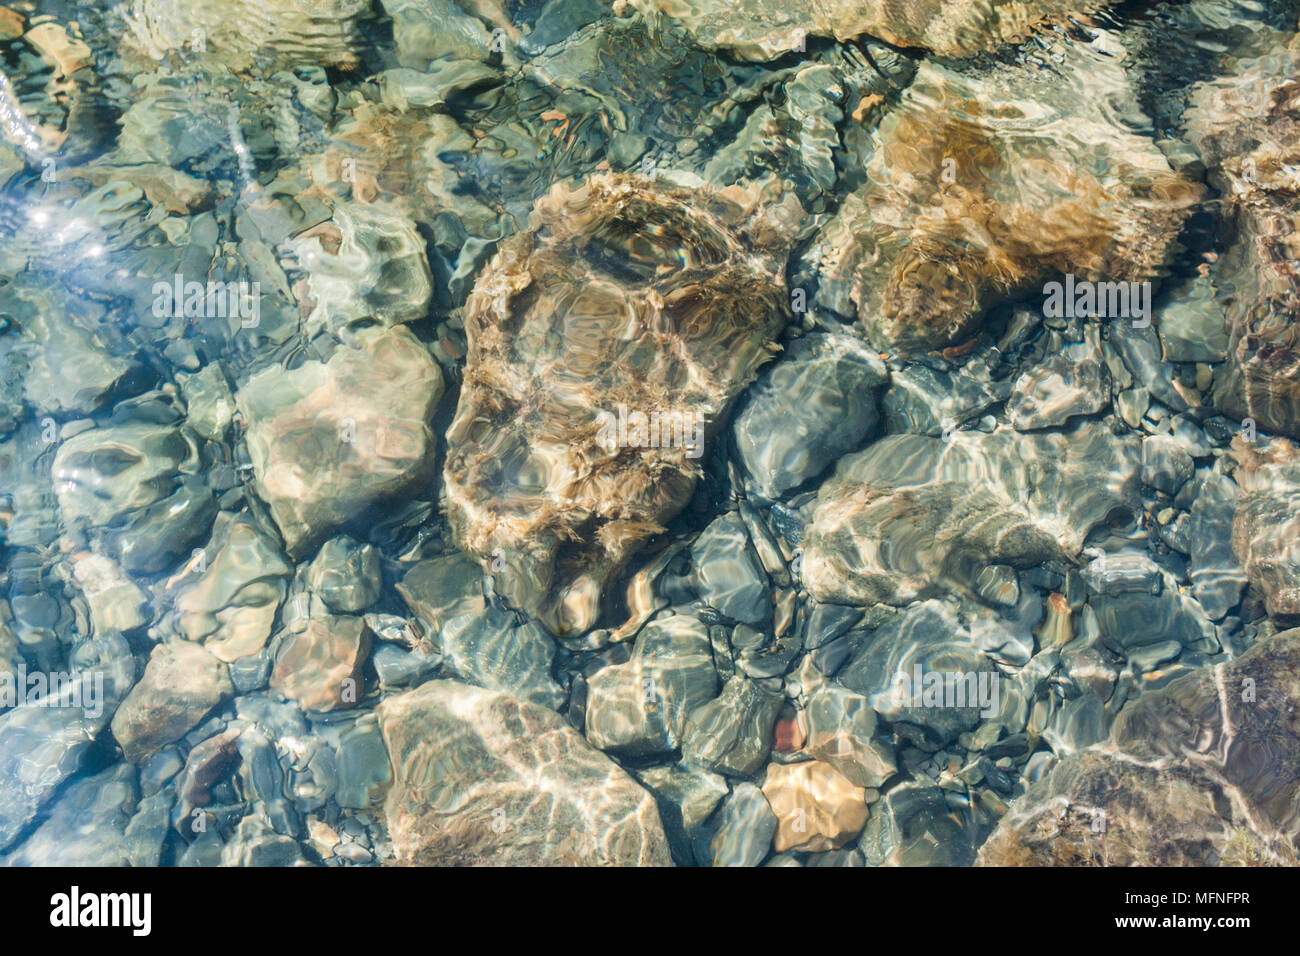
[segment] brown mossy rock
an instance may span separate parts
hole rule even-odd
[[[867,182],[846,199],[810,252],[822,275],[819,301],[846,315],[856,315],[874,347],[890,353],[912,353],[958,345],[974,333],[986,309],[1008,298],[1028,293],[1063,273],[1099,283],[1158,279],[1171,255],[1182,222],[1202,193],[1201,187],[1174,170],[1150,137],[1132,130],[1147,124],[1117,56],[1106,57],[1082,43],[1070,43],[1051,85],[1036,80],[1025,68],[996,65],[985,70],[952,70],[930,60],[921,65],[913,82],[873,135],[877,146],[867,166]]]
[[[704,442],[716,434],[734,399],[776,349],[772,342],[786,321],[783,262],[800,212],[792,196],[735,187],[725,191],[679,188],[632,176],[600,175],[575,188],[560,183],[537,202],[529,229],[504,242],[478,279],[464,313],[469,352],[457,413],[449,430],[444,478],[449,518],[458,546],[492,565],[497,589],[513,605],[538,617],[556,634],[582,633],[596,622],[603,587],[637,549],[683,507],[695,488],[702,448],[691,448],[693,426],[650,447],[619,434],[620,412],[675,416],[678,423],[705,422]]]
[[[813,0],[797,4],[773,0],[632,0],[632,5],[649,15],[663,14],[682,23],[705,49],[725,49],[749,60],[769,60],[803,48],[807,36],[830,36],[842,41],[869,34],[898,46],[925,48],[944,55],[966,56],[1028,37],[1034,25],[1060,15],[1101,9],[1108,4],[1097,0]]]

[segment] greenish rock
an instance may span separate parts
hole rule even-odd
[[[158,589],[160,607],[170,604],[173,609],[167,620],[170,629],[188,641],[200,642],[219,659],[230,663],[261,651],[271,633],[278,610],[285,597],[292,572],[272,534],[265,531],[247,515],[221,512],[215,521],[211,538],[203,548],[196,549],[183,569]]]
[[[722,806],[709,847],[710,864],[715,866],[757,867],[771,851],[773,838],[778,825],[778,820],[760,789],[752,783],[739,783]]]
[[[131,423],[87,430],[61,443],[55,455],[51,472],[62,515],[69,526],[99,529],[111,553],[129,571],[155,572],[172,565],[209,528],[217,506],[203,480],[196,436],[186,428],[162,424]]]
[[[752,775],[763,765],[770,751],[772,731],[783,702],[783,698],[738,673],[728,680],[717,698],[697,708],[689,715],[682,742],[682,750],[685,761],[711,771],[736,776]]]
[[[681,613],[649,622],[637,636],[630,660],[622,664],[606,667],[588,678],[585,726],[588,741],[598,749],[625,757],[650,756],[678,749],[689,713],[715,696],[718,688],[708,628],[694,617]]]
[[[117,764],[98,773],[72,782],[53,804],[47,818],[17,849],[6,856],[5,865],[20,867],[43,866],[66,867],[120,867],[129,865],[139,848],[137,832],[127,835],[137,803],[138,789],[135,769],[128,764]]]
[[[483,572],[476,562],[458,552],[416,563],[395,586],[409,608],[429,627],[432,634],[439,634],[450,621],[463,616],[477,617],[483,614],[487,607],[483,592]]]
[[[773,500],[826,470],[831,462],[861,445],[878,423],[874,389],[888,381],[888,373],[879,357],[850,336],[814,334],[795,339],[778,361],[764,371],[747,392],[732,426],[738,451],[752,487],[761,495]]]
[[[347,536],[340,536],[325,542],[307,569],[307,580],[314,593],[333,611],[339,613],[357,613],[370,607],[378,598],[382,585],[378,551],[372,545],[362,544]]]
[[[306,318],[304,333],[309,338],[323,331],[339,337],[354,326],[375,325],[386,326],[417,321],[427,315],[432,294],[432,278],[425,252],[425,245],[408,214],[394,204],[350,202],[335,207],[331,222],[317,226],[293,240],[293,249],[307,276],[307,294],[315,306]]]
[[[379,806],[393,777],[388,757],[377,722],[370,715],[363,718],[352,728],[344,732],[339,741],[338,782],[334,797],[341,807],[362,810]]]

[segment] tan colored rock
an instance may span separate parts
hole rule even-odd
[[[867,182],[846,199],[809,252],[822,274],[818,300],[845,315],[856,315],[874,347],[893,354],[946,348],[970,339],[985,311],[1005,299],[1037,290],[1060,274],[1103,283],[1158,279],[1172,255],[1179,227],[1203,189],[1174,170],[1150,137],[1133,132],[1145,119],[1113,37],[1109,57],[1078,42],[1068,45],[1051,84],[1039,82],[1022,66],[957,71],[928,60],[873,135],[877,145],[866,168]]]
[[[1240,61],[1231,74],[1196,86],[1187,115],[1188,138],[1199,149],[1209,168],[1209,179],[1224,196],[1223,210],[1233,223],[1238,238],[1211,268],[1216,287],[1226,290],[1220,297],[1229,336],[1229,361],[1214,373],[1214,405],[1232,417],[1253,419],[1260,430],[1276,431],[1300,439],[1300,326],[1294,319],[1300,311],[1300,138],[1300,47],[1294,41],[1290,49]]]
[[[842,847],[860,833],[869,815],[866,789],[854,785],[824,761],[809,761],[791,764],[768,764],[762,791],[778,820],[778,826],[773,839],[773,848],[777,853],[792,850],[819,852]]]
[[[224,664],[200,646],[182,641],[175,641],[156,645],[142,676],[115,713],[111,723],[112,732],[128,760],[139,764],[167,744],[179,739],[196,725],[219,702],[233,694],[233,687]]]
[[[405,490],[427,477],[436,441],[428,425],[443,390],[442,372],[422,344],[401,326],[355,333],[355,347],[341,345],[326,362],[308,362],[289,372],[277,366],[259,372],[237,393],[237,402],[247,424],[247,444],[257,480],[257,491],[267,502],[292,556],[301,557],[339,526],[356,517],[376,501]]]
[[[399,865],[670,865],[671,859],[654,799],[606,756],[593,749],[577,731],[555,713],[505,694],[440,679],[383,701],[376,710],[395,776],[385,807],[385,817]]]
[[[1107,0],[806,0],[797,4],[778,0],[631,0],[633,6],[649,15],[662,14],[682,22],[702,46],[711,49],[725,49],[750,60],[768,60],[804,48],[807,36],[832,36],[841,41],[865,35],[877,37],[898,46],[927,48],[944,55],[965,56],[1028,37],[1034,25],[1054,15],[1101,9]]]
[[[73,577],[85,597],[90,609],[92,627],[96,636],[108,630],[127,631],[142,626],[149,621],[147,600],[144,594],[124,573],[117,563],[100,554],[88,553],[73,560]]]
[[[59,75],[65,78],[80,70],[93,64],[93,58],[90,48],[81,40],[70,35],[64,26],[54,21],[45,21],[33,27],[25,33],[23,39],[56,64]]]
[[[307,710],[326,711],[354,707],[361,694],[362,669],[370,647],[370,631],[360,617],[330,615],[309,620],[301,631],[287,633],[283,639],[270,678],[271,687],[286,697],[295,700]]]
[[[11,40],[23,35],[25,20],[20,14],[6,6],[0,6],[0,40]]]

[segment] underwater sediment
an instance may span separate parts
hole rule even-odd
[[[0,860],[10,865],[253,866],[502,865],[935,866],[1295,865],[1300,610],[1300,3],[1221,0],[1140,3],[836,2],[350,0],[70,3],[0,0]]]

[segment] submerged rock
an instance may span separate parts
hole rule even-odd
[[[341,613],[355,613],[370,607],[378,598],[382,585],[378,551],[370,545],[362,544],[347,536],[340,536],[326,542],[308,567],[307,580],[313,591],[331,610]]]
[[[773,257],[790,240],[778,225],[791,207],[736,189],[720,192],[656,187],[631,177],[597,176],[575,190],[559,184],[535,207],[530,230],[505,242],[478,280],[464,315],[470,350],[457,415],[450,429],[444,478],[450,519],[458,544],[492,566],[498,592],[561,635],[584,632],[596,621],[603,587],[644,541],[682,508],[695,487],[699,458],[735,396],[772,352],[771,341],[783,323],[783,287]]]
[[[1296,783],[1300,759],[1295,722],[1300,691],[1300,631],[1292,630],[1263,639],[1235,661],[1200,669],[1138,699],[1122,711],[1107,746],[1063,759],[1017,801],[980,852],[979,863],[989,865],[1214,865],[1221,862],[1245,862],[1239,854],[1266,862],[1294,863],[1294,840],[1300,829],[1300,798]]]
[[[715,866],[758,866],[771,850],[773,835],[778,827],[778,820],[762,791],[752,783],[740,783],[735,788],[719,812],[714,834],[709,845],[710,862]]]
[[[196,725],[216,705],[233,694],[233,687],[225,665],[201,646],[180,641],[156,645],[141,678],[114,715],[111,729],[127,760],[139,764],[151,757],[163,746],[179,739]]]
[[[1190,514],[1188,525],[1189,557],[1189,572],[1195,597],[1212,620],[1220,620],[1239,603],[1247,579],[1244,571],[1232,548],[1232,532],[1240,490],[1233,480],[1221,474],[1211,474],[1200,483]]]
[[[203,52],[209,49],[232,71],[245,71],[256,66],[266,71],[295,66],[354,68],[359,64],[358,50],[362,43],[361,21],[372,14],[369,0],[302,0],[289,5],[253,0],[222,0],[196,5],[177,0],[140,0],[128,15],[126,42],[159,60],[170,52],[186,50]]]
[[[1279,460],[1261,462],[1251,457],[1236,474],[1242,489],[1232,529],[1232,545],[1249,581],[1262,594],[1270,615],[1293,616],[1300,615],[1300,457],[1289,443],[1282,443],[1286,450],[1278,453]]]
[[[1088,422],[1070,433],[1021,433],[1002,427],[991,433],[955,432],[949,441],[918,435],[891,435],[839,463],[835,475],[821,487],[805,547],[802,579],[819,601],[864,605],[884,603],[902,606],[945,588],[973,588],[979,569],[989,563],[1025,566],[1077,554],[1090,530],[1120,512],[1136,509],[1134,481],[1138,455],[1135,443]]]
[[[843,41],[868,34],[900,47],[922,47],[943,55],[966,56],[1030,36],[1034,25],[1054,15],[1082,12],[1106,6],[1105,0],[946,0],[823,0],[808,4],[791,4],[773,0],[692,0],[632,0],[633,5],[648,15],[662,14],[681,22],[704,48],[725,50],[751,60],[767,60],[804,49],[807,36],[827,36]]]
[[[135,769],[128,764],[119,764],[73,782],[53,804],[48,817],[5,861],[7,866],[78,867],[119,867],[131,865],[140,841],[127,831],[138,800],[138,788]]]
[[[293,239],[294,250],[307,275],[307,294],[314,305],[306,320],[305,334],[309,337],[322,330],[337,335],[354,326],[368,323],[386,325],[416,321],[426,316],[432,294],[432,280],[422,239],[405,213],[393,204],[352,202],[337,206],[330,222],[318,225]]]
[[[768,368],[748,391],[733,426],[737,450],[754,489],[762,496],[773,500],[826,470],[837,458],[861,445],[879,421],[873,389],[887,382],[888,374],[880,358],[849,336],[814,334],[795,339],[777,362]]]
[[[340,346],[326,362],[307,362],[295,369],[268,368],[253,376],[236,395],[239,408],[248,424],[246,438],[259,493],[268,504],[292,556],[300,556],[331,531],[364,513],[374,502],[402,491],[427,478],[435,444],[429,422],[443,391],[442,374],[427,350],[404,328],[357,331],[354,347]]]
[[[1108,284],[1156,278],[1171,253],[1180,224],[1201,193],[1198,186],[1174,170],[1152,140],[1133,130],[1148,128],[1119,58],[1071,41],[1050,85],[1038,82],[1027,68],[1003,66],[956,72],[933,61],[923,62],[900,104],[880,123],[865,185],[848,196],[809,254],[822,274],[818,299],[839,313],[858,317],[873,345],[890,353],[942,349],[971,337],[984,310],[1005,299],[1031,291],[1061,273]]]
[[[51,473],[64,521],[70,526],[97,529],[114,557],[129,571],[156,572],[174,564],[208,528],[217,506],[200,474],[202,466],[195,435],[186,428],[160,424],[131,423],[87,430],[64,441],[56,453]]]
[[[763,793],[779,822],[772,846],[777,853],[792,850],[821,852],[842,847],[859,834],[868,817],[865,789],[853,784],[828,764],[820,761],[807,761],[786,765],[769,763],[763,785]]]
[[[1210,170],[1210,181],[1220,190],[1239,237],[1216,265],[1215,276],[1221,286],[1229,333],[1229,362],[1215,378],[1214,404],[1239,419],[1252,418],[1260,428],[1300,437],[1300,328],[1295,321],[1300,305],[1300,182],[1295,173],[1300,157],[1300,44],[1289,49],[1238,62],[1231,75],[1198,85],[1185,120],[1190,140],[1199,148]]]
[[[174,628],[187,640],[201,643],[219,659],[228,663],[261,651],[271,633],[275,616],[285,596],[291,571],[272,536],[263,531],[249,517],[222,512],[214,523],[212,538],[204,548],[198,549],[182,571],[163,586],[163,598],[174,603]]]
[[[395,779],[384,809],[398,863],[420,865],[667,865],[671,860],[654,799],[554,713],[509,696],[440,679],[384,701],[377,710]]]
[[[69,776],[73,775],[135,680],[135,663],[126,640],[112,632],[78,646],[70,660],[70,677],[52,690],[58,707],[46,701],[28,701],[0,715],[0,850],[9,845]]]
[[[683,754],[687,761],[712,771],[738,776],[754,774],[763,765],[771,749],[772,733],[783,702],[782,696],[737,673],[727,681],[717,698],[695,709],[689,716],[682,744]]]
[[[717,683],[708,628],[697,619],[682,613],[648,623],[637,637],[630,661],[602,669],[588,679],[585,727],[588,740],[599,749],[625,756],[642,756],[670,751],[679,747],[688,713],[716,696]]]
[[[282,640],[270,678],[271,687],[308,710],[325,711],[355,706],[361,695],[361,671],[370,647],[370,632],[362,618],[343,615],[330,615],[311,619],[300,631],[289,631]]]

